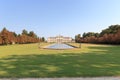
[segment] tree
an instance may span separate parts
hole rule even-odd
[[[22,32],[22,35],[28,35],[28,31],[24,29]]]
[[[6,45],[5,44],[7,45],[8,44],[18,43],[19,44],[34,43],[41,41],[40,40],[37,36],[33,31],[30,31],[28,35],[28,33],[27,30],[23,30],[22,33],[23,34],[18,34],[18,36],[15,32],[11,32],[9,31],[5,28],[3,28],[3,29],[0,33],[0,44]]]
[[[99,37],[101,35],[98,33],[94,33],[95,38],[96,37]]]
[[[86,37],[86,33],[84,32],[83,34],[83,38],[85,38]]]
[[[35,38],[37,38],[37,35],[32,31],[30,31],[28,35],[29,36]]]
[[[8,36],[9,34],[7,29],[5,28],[3,28],[3,30],[1,32],[2,43],[3,45],[6,44],[7,46],[8,42]]]
[[[0,33],[0,46],[2,44],[2,40],[1,35]]]
[[[45,43],[45,38],[44,37],[41,38],[43,43],[44,41]]]
[[[81,35],[79,34],[75,36],[75,42],[82,42],[80,41],[81,39]]]
[[[112,25],[110,26],[106,29],[102,30],[102,33],[101,31],[100,36],[103,36],[105,34],[116,34],[120,28],[120,25]]]
[[[86,43],[100,43],[104,44],[102,43],[107,44],[120,44],[120,25],[112,25],[107,28],[101,31],[101,33],[87,32],[89,33],[83,33],[83,36],[79,41],[78,37],[78,35],[75,36],[76,42],[79,42],[80,41]]]
[[[14,32],[13,33],[13,34],[16,38],[18,35]]]

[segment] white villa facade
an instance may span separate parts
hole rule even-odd
[[[72,38],[70,37],[64,37],[60,35],[55,37],[49,37],[47,40],[47,42],[53,43],[51,42],[61,43],[72,42]]]

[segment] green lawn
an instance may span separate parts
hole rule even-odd
[[[40,49],[38,48],[38,44],[24,44],[22,45],[14,45],[4,46],[0,46],[0,77],[10,77],[14,78],[25,77],[82,77],[80,76],[84,77],[103,76],[120,76],[120,46],[114,46],[108,45],[110,46],[104,45],[86,44],[82,44],[82,48],[80,50],[79,48],[66,50],[56,50]],[[42,43],[41,46],[43,47],[49,44],[47,43]],[[72,45],[77,46],[79,46],[79,44],[73,43],[72,44]]]

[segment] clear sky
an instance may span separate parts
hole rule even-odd
[[[11,31],[14,31],[18,33],[21,33],[22,30],[25,29],[29,31],[33,31],[39,36],[49,37],[50,36],[55,36],[61,34],[61,35],[74,37],[75,35],[80,33],[81,34],[84,32],[99,32],[103,29],[104,29],[113,24],[120,24],[120,0],[0,0],[0,29],[1,31],[3,27],[5,27]]]

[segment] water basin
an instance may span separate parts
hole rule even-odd
[[[75,47],[62,43],[54,43],[56,44],[52,44],[46,47],[48,49],[71,49]]]

